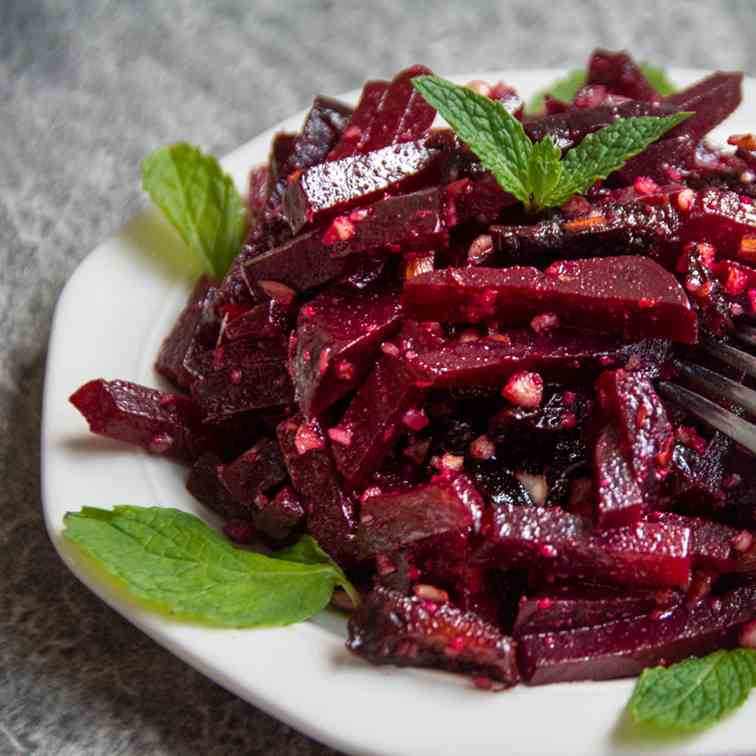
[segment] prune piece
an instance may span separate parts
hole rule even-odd
[[[649,247],[674,239],[681,224],[676,198],[683,189],[677,188],[624,203],[597,204],[587,213],[573,218],[544,220],[533,225],[517,226],[492,226],[489,230],[495,254],[485,262],[499,259],[503,263],[531,263],[550,259],[557,255],[597,255],[602,253],[635,252],[646,254]]]
[[[342,159],[361,151],[360,146],[363,140],[369,136],[369,127],[372,122],[389,86],[389,81],[369,81],[364,85],[360,100],[344,130],[339,140],[327,157],[329,161]]]
[[[674,442],[672,427],[661,399],[656,393],[650,380],[642,374],[621,369],[604,373],[595,385],[604,410],[611,422],[600,436],[595,462],[597,498],[596,521],[599,527],[614,527],[632,524],[639,519],[643,506],[649,507],[656,501],[662,480],[669,470]],[[617,451],[621,454],[626,464],[616,458]]]
[[[494,178],[489,174],[485,174],[474,179],[464,178],[446,186],[446,223],[448,228],[469,222],[473,222],[486,225],[496,221],[504,209],[518,203],[515,197],[502,190]]]
[[[284,199],[283,213],[294,234],[310,223],[318,223],[356,205],[370,204],[384,192],[404,192],[430,181],[437,166],[438,151],[427,148],[423,141],[414,141],[390,146],[315,166],[296,176],[295,180],[289,182]]]
[[[301,414],[282,422],[277,429],[277,435],[282,454],[294,489],[310,500],[306,518],[307,528],[322,547],[338,560],[348,562],[354,554],[355,524],[354,504],[341,487],[324,433],[316,420],[305,421]]]
[[[285,349],[276,341],[269,340],[240,339],[218,348],[208,355],[204,376],[192,384],[192,397],[201,408],[206,422],[218,422],[243,412],[288,404],[293,401],[293,390],[287,369]]]
[[[421,320],[442,320],[448,322],[470,322],[493,321],[508,325],[527,324],[535,316],[544,312],[556,315],[561,325],[619,334],[628,339],[649,337],[666,338],[687,343],[697,343],[697,322],[685,292],[672,274],[650,259],[634,256],[626,256],[555,262],[544,272],[531,268],[478,268],[450,269],[423,274],[405,282],[402,300],[406,316]]]
[[[202,426],[200,413],[196,404],[186,397],[165,393],[127,381],[96,379],[82,385],[68,400],[78,409],[88,422],[91,432],[117,440],[137,445],[152,454],[168,456],[183,461],[194,461],[210,444],[207,429]]]
[[[665,105],[674,107],[677,112],[690,111],[695,114],[684,121],[667,134],[665,140],[679,136],[688,136],[697,143],[737,108],[742,98],[742,84],[743,74],[739,72],[717,72],[685,89],[664,98]]]
[[[591,85],[605,85],[610,93],[641,101],[658,101],[660,96],[648,81],[639,67],[627,53],[621,52],[614,53],[606,50],[596,49],[589,60],[587,83]]]
[[[726,463],[734,446],[730,438],[716,430],[702,454],[681,444],[675,446],[672,458],[672,474],[667,485],[671,498],[680,506],[710,512],[722,507],[725,495],[723,488]]]
[[[643,492],[629,460],[622,448],[618,429],[613,425],[607,425],[599,432],[594,449],[594,485],[595,489],[594,520],[599,528],[631,526],[640,519],[645,507]]]
[[[378,588],[366,596],[361,606],[350,618],[347,646],[349,650],[374,664],[436,668],[455,673],[469,675],[508,686],[516,685],[519,678],[515,658],[514,644],[493,625],[486,623],[473,613],[463,612],[447,604],[438,604],[414,597],[408,598],[394,591]]]
[[[538,408],[530,409],[515,406],[504,409],[489,421],[489,429],[496,438],[519,433],[537,437],[548,436],[573,429],[582,424],[590,412],[592,404],[585,395],[574,391],[557,391],[550,392]]]
[[[300,310],[296,334],[296,349],[290,367],[300,408],[308,416],[317,415],[360,383],[372,364],[380,343],[399,328],[401,311],[398,295],[391,289],[353,293],[342,288],[324,291]]]
[[[163,341],[155,365],[156,371],[178,388],[188,390],[193,380],[193,376],[187,372],[184,366],[184,360],[192,342],[197,327],[202,317],[202,303],[212,283],[208,276],[202,276],[197,282],[185,306],[175,323],[170,333]]]
[[[440,349],[408,357],[408,364],[420,383],[438,388],[470,386],[502,386],[511,375],[521,371],[535,371],[547,379],[569,380],[576,378],[588,379],[595,377],[611,364],[624,364],[633,350],[632,345],[625,345],[613,338],[559,329],[537,333],[531,330],[515,329],[498,338],[485,337],[474,341],[453,341]]]
[[[525,121],[524,126],[526,132],[533,141],[539,141],[550,134],[558,146],[563,149],[575,146],[588,134],[610,125],[621,118],[648,116],[658,117],[674,114],[683,109],[673,104],[631,101],[591,108],[572,109],[562,113],[538,116]]]
[[[258,494],[263,493],[284,480],[287,473],[282,456],[275,438],[263,438],[235,460],[219,468],[218,473],[221,483],[235,500],[249,507],[253,507]]]
[[[477,462],[471,465],[471,474],[476,486],[485,499],[495,507],[508,505],[513,506],[535,506],[529,492],[510,470],[494,458],[489,460]]]
[[[295,491],[289,486],[285,485],[277,493],[273,499],[266,496],[259,497],[257,501],[257,508],[253,516],[254,525],[258,531],[274,541],[284,540],[290,536],[293,530],[297,528],[304,518],[305,512],[303,502]]]
[[[231,496],[220,480],[218,472],[222,465],[222,459],[214,453],[209,452],[200,456],[192,466],[187,480],[186,487],[190,494],[203,505],[214,511],[225,519],[252,519],[252,510]]]
[[[589,585],[573,586],[565,585],[539,592],[534,596],[523,597],[519,605],[513,633],[516,638],[525,635],[593,626],[650,613],[655,610],[668,610],[679,605],[685,596],[682,592],[669,590],[631,589],[612,586],[593,586]]]
[[[387,87],[381,82],[371,82],[365,86],[361,100],[339,143],[328,158],[332,160],[359,153],[364,153],[391,145],[419,139],[425,136],[435,117],[435,111],[413,87],[411,81],[414,77],[432,73],[425,66],[415,65],[398,73]]]
[[[430,483],[410,489],[385,493],[377,493],[363,498],[358,535],[359,550],[364,557],[405,547],[413,542],[444,533],[475,528],[479,525],[484,505],[479,494],[468,477],[461,474],[454,476],[439,476]]]
[[[473,559],[473,564],[505,568],[529,568],[540,574],[549,574],[570,579],[586,578],[603,582],[643,587],[687,587],[690,580],[690,532],[688,528],[666,523],[641,523],[631,527],[610,529],[602,532],[590,532],[581,518],[556,508],[519,507],[507,505],[488,510],[484,516],[482,531],[485,538]]]
[[[525,680],[532,685],[581,680],[602,680],[639,675],[647,667],[678,661],[693,655],[703,655],[712,651],[737,645],[739,626],[756,614],[756,587],[740,587],[720,597],[705,599],[691,608],[682,605],[665,614],[657,612],[590,627],[520,636],[518,640],[518,666]]]
[[[301,132],[294,137],[285,154],[271,160],[271,186],[268,206],[269,210],[276,209],[279,205],[287,187],[288,178],[296,171],[305,170],[323,162],[338,141],[353,113],[352,108],[334,99],[323,97],[316,97],[303,125]],[[272,158],[276,157],[274,141],[274,150]]]
[[[739,258],[743,237],[753,234],[756,227],[756,205],[733,192],[716,189],[708,189],[694,194],[680,232],[681,240],[705,241],[715,245],[719,257]]]
[[[409,372],[401,359],[390,355],[383,355],[348,407],[336,430],[342,434],[340,443],[333,435],[333,455],[338,469],[349,487],[353,488],[366,481],[378,468],[402,429],[402,422],[406,413],[421,403],[424,392],[416,386],[414,378]]]

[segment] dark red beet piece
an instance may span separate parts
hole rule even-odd
[[[353,293],[341,288],[324,291],[300,310],[296,334],[296,348],[290,366],[300,408],[308,416],[317,415],[360,383],[372,364],[380,343],[393,334],[400,324],[399,296],[392,290]]]
[[[525,121],[524,126],[526,132],[533,141],[539,141],[548,134],[552,136],[560,148],[564,149],[576,145],[588,134],[605,127],[622,118],[646,116],[663,116],[673,114],[685,109],[672,104],[630,101],[591,108],[571,109],[563,113],[539,116]]]
[[[93,433],[140,446],[148,452],[191,462],[210,446],[207,429],[202,427],[200,413],[197,406],[188,398],[173,394],[168,394],[126,381],[97,379],[84,384],[70,397],[70,401],[86,419]]]
[[[214,511],[225,519],[235,519],[250,520],[253,514],[252,509],[233,498],[221,483],[218,473],[222,466],[222,459],[214,453],[205,453],[198,458],[192,466],[186,484],[187,489],[192,496],[205,506]]]
[[[485,337],[471,341],[453,341],[437,350],[408,357],[408,364],[420,384],[441,388],[452,388],[468,386],[502,386],[511,375],[521,371],[534,371],[549,379],[568,380],[578,378],[589,379],[596,376],[612,364],[623,364],[634,350],[633,345],[625,345],[613,338],[560,329],[538,333],[529,329],[514,329],[496,337]]]
[[[439,152],[426,147],[423,141],[415,141],[390,146],[370,152],[320,164],[303,172],[290,181],[284,199],[284,214],[293,232],[297,232],[309,223],[318,223],[356,205],[366,205],[377,199],[384,192],[404,192],[430,181],[437,166]]]
[[[464,178],[446,186],[446,223],[449,228],[468,222],[475,222],[485,224],[496,222],[503,209],[516,204],[517,200],[511,195],[503,191],[493,177],[487,174],[474,179]]]
[[[524,679],[532,685],[581,680],[602,680],[639,675],[647,667],[678,661],[693,655],[704,655],[712,651],[737,645],[739,626],[756,615],[756,588],[748,586],[736,589],[720,597],[706,599],[691,608],[682,605],[667,614],[657,612],[590,627],[522,636],[518,640],[518,665]]]
[[[680,176],[695,168],[696,158],[696,141],[688,135],[668,137],[647,147],[644,151],[627,161],[611,178],[616,178],[629,183],[640,177],[649,178],[662,184],[672,180],[679,180]]]
[[[270,178],[268,166],[263,165],[251,170],[249,178],[249,185],[247,202],[248,210],[248,219],[250,227],[254,227],[263,221],[264,212],[269,195],[269,180]]]
[[[514,637],[581,627],[593,626],[650,613],[655,610],[668,610],[679,605],[684,597],[684,593],[670,590],[631,589],[612,586],[595,586],[587,585],[575,586],[565,585],[540,592],[533,596],[524,597],[520,602],[513,632]]]
[[[380,80],[376,81],[369,81],[364,85],[360,100],[344,130],[338,142],[327,157],[329,161],[342,159],[361,151],[360,147],[369,134],[370,126],[383,99],[389,87],[389,82]]]
[[[290,536],[293,530],[299,526],[305,515],[304,505],[297,493],[290,486],[285,485],[277,493],[273,499],[266,496],[258,497],[257,504],[257,510],[254,515],[254,522],[256,529],[274,541],[284,540]]]
[[[587,83],[591,85],[605,85],[610,93],[627,97],[633,100],[648,101],[659,101],[660,96],[648,81],[642,71],[631,57],[626,52],[618,52],[614,53],[606,50],[596,49],[589,60]]]
[[[631,525],[639,520],[644,510],[644,497],[638,480],[627,457],[622,449],[619,432],[614,425],[607,425],[599,432],[594,449],[594,459],[593,463],[595,496],[594,505],[594,520],[599,528],[620,527]]]
[[[602,449],[596,451],[597,523],[599,527],[616,527],[631,524],[639,519],[642,507],[638,505],[637,493],[641,496],[640,504],[650,508],[656,501],[662,481],[670,469],[674,439],[672,427],[663,404],[649,379],[640,373],[620,369],[603,373],[596,386],[599,398],[616,434],[606,431],[600,441]],[[617,449],[617,441],[619,451],[627,463],[634,486],[629,483],[624,467],[620,460],[613,460],[612,448]]]
[[[431,536],[478,527],[483,509],[483,500],[466,474],[438,478],[427,484],[410,489],[386,493],[377,493],[363,498],[358,535],[359,551],[365,557],[387,551],[392,551]]]
[[[286,351],[276,340],[239,339],[221,347],[206,355],[204,377],[194,382],[192,386],[192,397],[202,409],[206,422],[217,422],[251,410],[274,407],[291,403],[293,399],[293,391],[287,368]]]
[[[221,329],[220,343],[222,344],[244,338],[262,339],[273,338],[279,338],[288,333],[289,320],[291,315],[291,308],[274,299],[255,305],[237,316],[226,320]]]
[[[557,508],[503,506],[486,512],[482,531],[485,539],[474,559],[474,563],[505,568],[530,568],[541,574],[550,574],[570,579],[583,578],[638,587],[687,587],[690,579],[690,532],[688,528],[666,523],[641,523],[631,527],[590,533],[581,518]]]
[[[184,361],[193,339],[198,325],[202,317],[202,303],[213,282],[206,276],[202,276],[195,285],[185,306],[175,323],[170,333],[163,341],[155,365],[156,371],[178,388],[188,390],[193,380],[193,376],[184,368]]]
[[[493,625],[486,623],[473,613],[465,613],[447,604],[438,604],[414,597],[409,598],[397,592],[378,588],[367,595],[359,609],[350,618],[347,648],[372,663],[434,668],[481,678],[492,686],[491,681],[507,687],[516,684],[519,678],[515,658],[514,643]]]
[[[302,127],[301,132],[294,137],[285,155],[271,161],[271,185],[268,209],[273,210],[279,206],[286,189],[289,176],[296,171],[305,170],[323,162],[338,141],[353,113],[352,108],[336,100],[322,96],[315,99]]]
[[[674,449],[672,459],[673,467],[667,485],[679,506],[710,513],[720,507],[724,499],[723,483],[725,476],[725,466],[733,447],[733,442],[726,436],[717,430],[702,453],[698,453],[694,450],[679,444]]]
[[[538,314],[554,313],[562,325],[618,334],[627,339],[650,337],[665,338],[694,344],[697,339],[697,322],[685,292],[672,274],[650,259],[634,256],[625,256],[556,262],[543,272],[533,268],[480,268],[450,269],[423,274],[405,282],[402,300],[406,315],[415,319],[454,322],[496,321],[508,325],[525,324]]]
[[[301,414],[283,421],[277,428],[277,437],[293,487],[301,494],[311,500],[307,516],[307,527],[322,547],[338,560],[349,560],[354,552],[354,533],[355,525],[354,504],[341,488],[325,435],[316,420],[306,422]]]
[[[329,160],[335,160],[359,153],[364,153],[391,145],[419,139],[425,136],[435,117],[435,111],[413,87],[411,81],[414,77],[432,73],[425,66],[415,65],[402,71],[388,84],[384,82],[368,82],[364,88],[361,100],[340,141],[329,156]]]
[[[249,507],[253,507],[258,494],[263,493],[284,480],[287,474],[283,459],[276,440],[272,438],[263,438],[234,461],[219,468],[218,473],[221,483],[235,500]]]

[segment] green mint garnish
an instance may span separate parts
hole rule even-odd
[[[738,649],[729,651],[718,651],[702,658],[694,658],[666,667],[657,667],[645,670],[637,683],[628,707],[636,723],[649,723],[659,728],[683,731],[697,730],[710,726],[741,705],[746,699],[752,687],[756,686],[756,651],[748,649]]]
[[[548,86],[537,92],[527,104],[525,109],[526,113],[531,114],[537,113],[543,110],[546,96],[550,96],[555,99],[568,103],[572,101],[577,93],[587,83],[587,73],[585,69],[574,69],[561,78],[557,79]]]
[[[535,145],[525,132],[522,123],[508,112],[501,104],[471,90],[435,76],[421,76],[413,79],[413,84],[423,97],[436,109],[493,175],[502,188],[513,195],[532,211],[561,205],[573,195],[585,192],[599,179],[605,178],[691,114],[681,113],[664,117],[644,117],[621,119],[587,136],[563,158],[549,135]]]
[[[675,93],[678,89],[668,78],[664,69],[654,66],[648,63],[640,63],[639,66],[646,79],[653,88],[660,96],[665,97]]]
[[[205,272],[218,280],[222,277],[239,251],[244,237],[246,225],[246,213],[244,205],[231,177],[224,173],[217,159],[188,144],[180,143],[155,150],[143,161],[142,168],[144,189],[170,222],[193,253],[200,259]]]
[[[359,596],[338,565],[308,536],[302,536],[295,545],[270,557],[234,547],[197,517],[175,509],[120,506],[111,511],[85,507],[79,513],[66,513],[64,536],[76,544],[108,573],[122,582],[132,594],[180,617],[202,621],[221,626],[244,627],[267,627],[287,625],[309,618],[327,605],[335,587],[342,586],[356,604]]]

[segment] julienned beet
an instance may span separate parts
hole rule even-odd
[[[416,65],[389,82],[368,82],[356,108],[318,97],[300,132],[275,137],[268,164],[250,173],[249,236],[223,281],[200,280],[157,357],[156,370],[181,393],[171,394],[121,381],[93,380],[70,398],[97,432],[191,465],[188,488],[200,502],[225,517],[231,538],[286,542],[306,530],[340,563],[365,596],[349,623],[349,649],[375,663],[433,667],[472,676],[480,688],[636,675],[645,667],[737,644],[740,627],[756,615],[756,467],[751,456],[656,394],[655,381],[674,374],[679,356],[703,359],[695,346],[702,333],[727,342],[736,321],[756,316],[756,139],[735,135],[735,151],[717,151],[701,139],[740,104],[741,74],[718,72],[687,89],[661,98],[627,55],[596,51],[589,63],[587,85],[567,104],[546,96],[544,113],[527,116],[510,85],[473,84],[522,120],[532,139],[552,133],[563,150],[622,116],[695,113],[584,196],[575,196],[559,209],[529,217],[449,130],[431,128],[435,112],[412,87],[411,78],[430,72]]]

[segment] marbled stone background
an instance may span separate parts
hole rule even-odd
[[[0,699],[0,754],[231,754],[301,755],[332,753],[225,692],[148,640],[81,587],[58,560],[44,532],[39,501],[39,427],[42,383],[51,313],[60,289],[83,257],[144,204],[138,181],[139,160],[156,145],[185,138],[221,155],[308,103],[315,92],[334,93],[358,86],[368,76],[385,77],[411,62],[423,62],[441,72],[522,66],[579,65],[594,45],[632,49],[642,58],[668,65],[733,68],[756,74],[756,5],[750,0],[581,1],[503,0],[374,0],[368,2],[251,0],[0,0]]]

